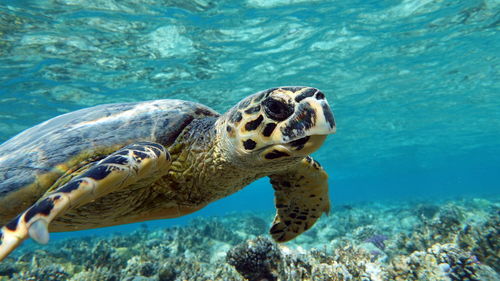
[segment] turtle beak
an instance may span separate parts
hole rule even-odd
[[[294,141],[290,142],[285,145],[290,150],[294,152],[294,154],[299,154],[304,156],[312,153],[318,149],[319,149],[326,139],[327,135],[313,135],[311,136],[307,136]]]
[[[317,150],[324,142],[327,136],[336,132],[336,125],[334,117],[329,105],[324,96],[319,90],[313,88],[309,88],[307,93],[314,91],[317,93],[303,99],[296,105],[294,113],[280,125],[279,129],[281,134],[275,134],[276,143],[280,143],[277,148],[291,155],[300,156],[308,155]],[[302,90],[301,93],[307,92]]]
[[[301,139],[308,137],[312,138],[316,136],[318,141],[322,138],[318,136],[324,136],[325,137],[330,134],[334,134],[336,131],[336,125],[334,116],[327,101],[324,98],[319,100],[313,96],[300,102],[292,116],[285,122],[280,127],[282,142],[287,143],[300,142]]]
[[[314,125],[309,129],[305,132],[309,136],[318,136],[322,135],[326,137],[327,135],[336,133],[336,125],[335,121],[334,116],[326,100],[324,100],[318,103],[311,103],[311,107],[313,108],[316,113],[316,121]],[[300,113],[298,117],[300,119]]]

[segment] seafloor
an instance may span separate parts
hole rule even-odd
[[[273,214],[265,213],[237,213],[222,217],[194,219],[189,225],[162,229],[150,229],[145,225],[135,232],[105,236],[94,236],[56,241],[47,246],[25,247],[0,264],[0,280],[190,280],[330,280],[500,280],[500,200],[496,198],[467,198],[437,202],[408,202],[360,203],[334,207],[328,217],[324,217],[310,230],[292,242],[279,245],[271,241],[267,232]]]

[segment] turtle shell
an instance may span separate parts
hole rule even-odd
[[[62,175],[69,170],[91,161],[100,159],[128,144],[139,141],[151,141],[160,143],[167,147],[173,143],[179,134],[193,119],[220,115],[204,105],[191,102],[178,100],[156,100],[147,102],[107,104],[75,111],[56,117],[24,131],[11,139],[0,145],[0,225],[5,223],[37,201],[56,181]]]

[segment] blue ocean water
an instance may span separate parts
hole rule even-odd
[[[21,131],[47,119],[69,111],[104,103],[174,98],[200,102],[222,113],[247,95],[268,88],[284,85],[309,85],[323,90],[334,111],[337,123],[337,134],[329,137],[323,147],[313,155],[330,174],[332,204],[369,201],[424,200],[473,196],[497,196],[500,192],[500,67],[499,2],[495,0],[481,1],[396,0],[384,1],[330,1],[274,0],[220,1],[76,0],[38,1],[1,0],[0,5],[0,141],[5,141]],[[192,216],[218,215],[236,211],[274,210],[273,192],[266,178]],[[91,231],[91,233],[108,233],[138,227],[133,225]],[[186,218],[174,220],[151,222],[156,226],[184,223]],[[66,233],[54,237],[80,234]]]

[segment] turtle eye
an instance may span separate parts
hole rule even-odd
[[[265,110],[266,115],[270,118],[277,121],[282,121],[286,119],[293,113],[294,109],[292,106],[282,101],[277,100],[272,98],[268,98],[263,101],[263,105]]]

